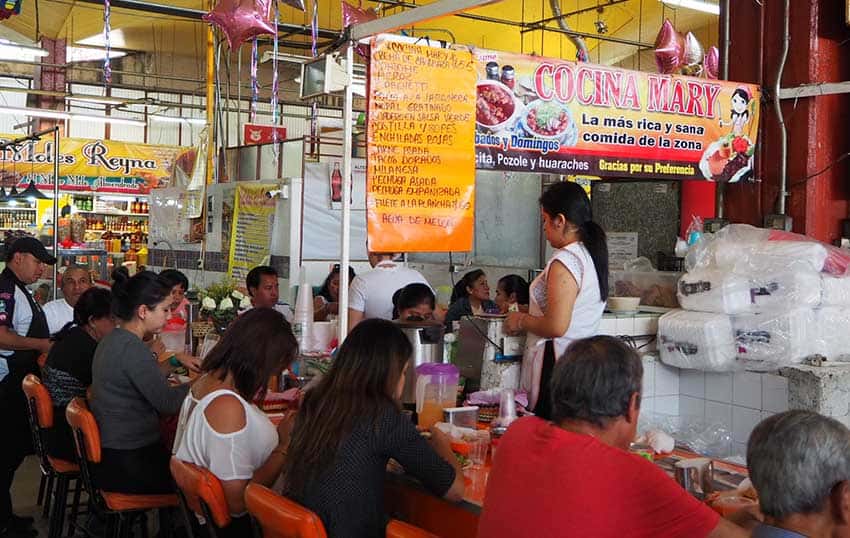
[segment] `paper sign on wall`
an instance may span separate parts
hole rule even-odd
[[[473,243],[475,164],[474,132],[476,73],[472,54],[468,51],[444,49],[398,42],[379,37],[372,41],[369,89],[369,124],[367,148],[367,216],[369,249],[378,252],[425,252],[470,251]]]

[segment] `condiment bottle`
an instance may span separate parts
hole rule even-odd
[[[515,71],[514,67],[509,65],[502,66],[501,75],[501,82],[513,90],[515,86]]]

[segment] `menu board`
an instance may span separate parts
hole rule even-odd
[[[260,185],[239,185],[236,190],[232,226],[228,276],[242,283],[249,272],[253,267],[261,264],[270,253],[270,243],[276,204],[275,199],[267,196],[268,186]]]
[[[372,41],[369,86],[367,153],[367,227],[369,250],[379,252],[438,252],[471,250],[473,241],[475,166],[475,88],[476,72],[472,53],[467,50],[455,50],[424,46],[378,37]]]
[[[751,179],[754,153],[758,130],[760,91],[757,85],[690,77],[630,71],[598,65],[478,49],[475,53],[477,70],[476,163],[479,169],[609,177],[621,179],[700,179],[721,182],[736,182]]]

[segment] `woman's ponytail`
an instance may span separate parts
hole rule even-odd
[[[582,242],[587,249],[593,261],[597,273],[600,296],[601,301],[606,301],[609,293],[609,260],[606,234],[602,227],[592,220],[587,220],[580,227],[580,237]]]

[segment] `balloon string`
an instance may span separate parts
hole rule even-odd
[[[255,36],[252,43],[252,52],[250,72],[252,92],[250,107],[250,120],[253,124],[255,120],[257,111],[257,105],[259,98],[258,64],[259,63],[258,54],[258,40]]]
[[[313,58],[318,56],[317,42],[318,44],[318,0],[313,0],[312,10],[311,31],[311,49]]]
[[[110,21],[111,17],[110,0],[104,0],[104,9],[103,18],[104,26],[103,31],[104,35],[105,55],[103,68],[104,80],[105,84],[111,84],[111,76],[112,76],[110,55],[111,43],[110,35],[111,31],[111,26]]]
[[[272,119],[272,123],[276,125],[278,121],[279,79],[278,64],[279,36],[278,38],[279,10],[278,2],[275,0],[274,3],[275,18],[274,23],[273,58],[272,64],[273,70],[272,93],[271,97]],[[277,143],[277,132],[275,129],[273,136],[273,140]]]

